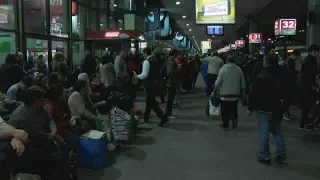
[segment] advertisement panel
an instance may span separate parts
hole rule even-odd
[[[261,43],[263,38],[262,37],[262,33],[251,33],[249,36],[249,43],[253,44],[260,43]]]
[[[201,41],[201,48],[202,50],[206,50],[211,49],[211,41]]]
[[[234,24],[235,22],[235,0],[195,0],[196,4],[196,23],[199,24]]]
[[[244,47],[245,45],[245,40],[236,40],[235,43],[236,47]]]
[[[274,29],[276,37],[278,35],[295,35],[296,33],[296,29],[297,23],[296,19],[280,19],[275,21]]]

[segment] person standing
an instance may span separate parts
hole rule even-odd
[[[86,50],[85,53],[85,57],[82,63],[81,68],[81,72],[83,73],[87,73],[90,78],[96,71],[97,63],[96,64],[96,59],[94,58],[89,50]]]
[[[279,72],[279,68],[276,57],[272,56],[269,56],[264,59],[263,67],[265,68],[252,80],[252,86],[249,99],[248,108],[248,113],[250,116],[253,112],[253,119],[257,121],[258,126],[259,140],[259,149],[258,162],[263,164],[270,165],[271,164],[270,157],[271,154],[269,148],[269,133],[271,133],[275,141],[276,147],[276,155],[277,153],[276,161],[281,164],[287,157],[286,153],[286,149],[283,135],[281,127],[282,114],[281,101],[281,86],[284,85],[280,83],[278,79]]]
[[[172,108],[176,93],[177,87],[176,81],[177,79],[178,67],[175,61],[176,56],[178,55],[178,51],[176,50],[172,50],[170,53],[169,57],[165,64],[166,72],[166,83],[167,91],[168,97],[167,95],[166,110],[166,116],[170,118],[174,118],[173,114],[172,113]]]
[[[217,94],[218,90],[220,90],[221,108],[221,115],[223,124],[223,128],[228,128],[230,119],[233,124],[233,129],[236,129],[238,125],[238,109],[237,107],[239,98],[244,94],[245,94],[245,90],[246,84],[244,75],[240,67],[235,64],[234,57],[231,55],[229,55],[226,60],[226,64],[222,67],[215,83],[215,89],[212,95]]]
[[[142,71],[142,73],[137,76],[138,78],[139,79],[143,81],[143,85],[145,89],[146,95],[146,107],[144,115],[144,120],[147,124],[149,121],[151,111],[152,109],[161,120],[161,122],[157,125],[159,126],[163,126],[168,120],[167,116],[165,115],[159,106],[155,98],[156,94],[156,84],[160,75],[159,66],[159,62],[157,58],[153,57],[151,49],[147,47],[143,51],[143,55],[145,59],[143,62]]]
[[[119,90],[121,92],[127,92],[128,90],[129,76],[125,59],[127,58],[127,53],[126,53],[122,51],[117,55],[115,59],[114,66],[116,77],[115,83],[117,90]]]
[[[311,109],[315,104],[316,102],[315,93],[316,77],[318,73],[318,67],[317,60],[319,53],[319,46],[315,45],[311,45],[308,50],[309,53],[302,63],[301,68],[300,77],[301,99],[301,112],[300,129],[311,131],[314,129],[312,119],[309,118],[309,114],[311,110]]]
[[[224,63],[222,59],[221,58],[216,55],[218,55],[217,52],[213,52],[213,53],[205,58],[203,60],[208,62],[208,72],[207,70],[208,76],[208,91],[210,95],[213,91],[213,88],[215,84],[217,78],[220,70]]]

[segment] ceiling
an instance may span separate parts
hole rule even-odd
[[[308,6],[308,0],[239,0],[235,0],[236,7],[235,11],[236,15],[236,23],[231,25],[224,25],[225,36],[221,37],[206,37],[205,25],[197,25],[195,18],[195,0],[180,0],[180,5],[176,5],[176,0],[161,0],[161,1],[165,8],[161,9],[162,10],[170,12],[171,16],[176,22],[176,26],[174,29],[177,31],[183,31],[180,33],[187,35],[194,45],[197,43],[200,46],[201,41],[206,40],[209,38],[212,39],[213,47],[218,46],[222,40],[226,41],[232,39],[233,32],[240,31],[240,34],[246,34],[248,29],[248,25],[247,21],[249,16],[253,16],[256,22],[258,22],[260,27],[259,30],[263,31],[265,27],[272,32],[273,24],[274,20],[280,18],[297,18],[298,22],[305,22]],[[283,11],[283,7],[286,7],[285,12]],[[183,18],[184,14],[187,18]]]

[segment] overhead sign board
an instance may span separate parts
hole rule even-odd
[[[236,40],[235,43],[236,47],[244,47],[245,45],[245,40]]]
[[[196,23],[199,24],[235,24],[235,0],[195,0],[196,6]]]
[[[295,19],[278,19],[280,20],[276,20],[274,26],[274,32],[276,36],[281,35],[294,35],[296,34],[297,24],[297,20]]]
[[[251,33],[249,36],[249,43],[253,44],[260,43],[261,43],[263,38],[262,37],[262,33]]]

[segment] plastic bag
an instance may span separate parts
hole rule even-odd
[[[112,137],[112,130],[111,123],[109,115],[99,115],[97,120],[96,121],[96,126],[98,131],[101,131],[106,133],[106,136],[109,142],[111,142],[113,138]]]
[[[218,104],[213,105],[212,101],[210,99],[208,103],[209,105],[209,115],[212,116],[219,116],[220,114],[220,103]]]

